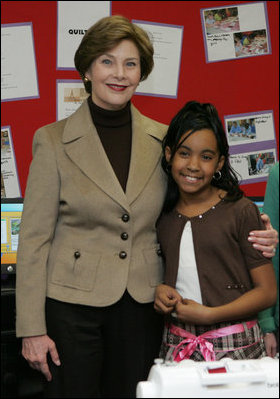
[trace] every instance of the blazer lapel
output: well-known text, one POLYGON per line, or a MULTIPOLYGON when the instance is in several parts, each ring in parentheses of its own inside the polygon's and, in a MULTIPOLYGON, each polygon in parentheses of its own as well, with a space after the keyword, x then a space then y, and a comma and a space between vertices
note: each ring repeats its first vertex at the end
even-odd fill
POLYGON ((69 157, 81 170, 84 173, 108 195, 126 209, 129 210, 129 205, 127 199, 107 157, 97 132, 92 121, 87 102, 86 100, 77 111, 69 117, 66 123, 63 135, 63 140, 65 151, 69 157))
POLYGON ((130 167, 126 191, 126 195, 130 204, 136 199, 143 189, 158 163, 161 156, 161 137, 162 131, 158 131, 148 118, 145 117, 131 104, 132 114, 132 146, 130 167))

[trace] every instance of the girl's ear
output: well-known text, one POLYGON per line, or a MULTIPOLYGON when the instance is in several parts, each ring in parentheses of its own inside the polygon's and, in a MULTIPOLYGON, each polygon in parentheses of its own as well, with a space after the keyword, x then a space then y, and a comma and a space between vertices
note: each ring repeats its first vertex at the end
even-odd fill
POLYGON ((216 172, 221 171, 222 167, 223 168, 225 160, 225 156, 224 155, 220 156, 220 159, 219 159, 217 167, 216 172))
POLYGON ((171 150, 169 146, 166 146, 165 151, 165 158, 167 162, 169 162, 171 158, 171 150))

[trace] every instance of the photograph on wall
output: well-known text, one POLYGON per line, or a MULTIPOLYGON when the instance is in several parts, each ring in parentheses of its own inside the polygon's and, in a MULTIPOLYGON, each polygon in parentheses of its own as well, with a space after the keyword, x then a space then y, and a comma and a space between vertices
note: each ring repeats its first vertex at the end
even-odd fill
POLYGON ((253 55, 264 54, 268 53, 267 33, 265 29, 260 30, 250 31, 240 32, 234 33, 234 41, 235 53, 236 57, 248 56, 253 55))
POLYGON ((229 121, 227 125, 227 131, 229 139, 228 141, 231 142, 241 142, 246 141, 249 139, 256 140, 256 135, 255 122, 254 118, 249 118, 251 119, 243 119, 239 120, 229 121))
POLYGON ((76 51, 84 35, 89 27, 90 27, 101 18, 111 15, 111 1, 57 1, 57 47, 57 70, 75 70, 74 57, 76 51))
POLYGON ((232 167, 237 173, 239 176, 241 184, 255 183, 267 180, 271 168, 277 161, 275 148, 270 148, 260 151, 255 151, 237 154, 230 156, 230 163, 232 167))
POLYGON ((21 193, 20 188, 18 176, 14 152, 12 138, 10 126, 1 127, 1 198, 9 197, 7 198, 21 197, 21 193))
POLYGON ((214 62, 233 59, 238 59, 242 57, 246 57, 270 54, 271 50, 270 40, 267 15, 266 2, 253 2, 244 4, 228 6, 222 6, 213 8, 201 9, 201 17, 206 58, 206 62, 214 62))
POLYGON ((139 26, 147 32, 154 46, 154 67, 151 73, 147 79, 139 84, 135 94, 160 97, 177 98, 181 60, 183 33, 183 26, 171 25, 144 21, 132 20, 132 22, 139 26))
POLYGON ((89 95, 86 91, 83 82, 80 80, 57 80, 57 121, 68 117, 79 108, 82 103, 89 95))
POLYGON ((238 7, 228 7, 230 8, 225 8, 211 9, 206 11, 205 10, 203 14, 205 22, 206 34, 209 35, 213 34, 220 33, 235 31, 239 31, 240 27, 239 22, 238 7))
POLYGON ((27 23, 5 24, 1 24, 1 102, 9 101, 24 100, 28 99, 39 98, 39 94, 35 53, 34 46, 32 22, 27 23))
POLYGON ((273 113, 270 109, 270 111, 263 111, 254 113, 250 113, 234 115, 228 115, 224 117, 225 124, 225 128, 229 144, 231 147, 249 144, 251 149, 255 145, 259 145, 259 143, 264 142, 269 145, 276 145, 276 138, 275 134, 273 113))

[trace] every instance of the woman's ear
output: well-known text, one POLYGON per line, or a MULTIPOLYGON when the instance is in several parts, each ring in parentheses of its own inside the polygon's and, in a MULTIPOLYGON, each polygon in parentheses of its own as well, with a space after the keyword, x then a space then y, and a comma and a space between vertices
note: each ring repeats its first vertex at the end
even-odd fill
POLYGON ((167 162, 170 162, 171 156, 171 150, 169 146, 166 146, 165 151, 165 158, 167 162))

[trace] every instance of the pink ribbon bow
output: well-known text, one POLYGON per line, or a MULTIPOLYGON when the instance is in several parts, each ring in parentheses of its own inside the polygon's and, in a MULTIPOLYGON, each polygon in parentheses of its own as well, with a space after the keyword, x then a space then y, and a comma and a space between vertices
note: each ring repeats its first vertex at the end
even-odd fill
MULTIPOLYGON (((181 328, 171 324, 170 329, 171 333, 185 338, 176 347, 173 353, 173 359, 178 362, 184 359, 189 359, 198 346, 203 356, 206 361, 215 361, 216 358, 212 343, 206 340, 209 339, 217 338, 237 333, 244 332, 244 325, 241 323, 233 325, 215 330, 212 330, 204 333, 199 336, 196 336, 185 330, 181 328), (181 347, 185 344, 188 344, 183 348, 181 347)), ((252 328, 257 322, 255 319, 246 323, 247 328, 252 328)))
POLYGON ((213 344, 208 341, 200 336, 199 337, 193 336, 193 338, 188 338, 180 342, 177 346, 173 354, 173 357, 176 362, 178 362, 184 359, 189 359, 192 354, 196 349, 198 345, 201 352, 203 356, 206 361, 214 361, 215 359, 215 354, 213 350, 213 344), (187 343, 188 345, 183 348, 180 347, 187 343))

